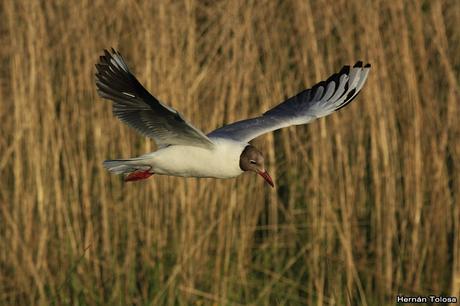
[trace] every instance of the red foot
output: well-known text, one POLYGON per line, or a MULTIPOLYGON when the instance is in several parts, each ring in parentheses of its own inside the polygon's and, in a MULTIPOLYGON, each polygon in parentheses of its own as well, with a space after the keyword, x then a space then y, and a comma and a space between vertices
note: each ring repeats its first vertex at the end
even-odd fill
POLYGON ((137 170, 139 171, 135 171, 127 175, 124 179, 125 182, 136 181, 146 179, 150 177, 150 176, 154 174, 148 171, 150 170, 141 171, 143 170, 137 170))

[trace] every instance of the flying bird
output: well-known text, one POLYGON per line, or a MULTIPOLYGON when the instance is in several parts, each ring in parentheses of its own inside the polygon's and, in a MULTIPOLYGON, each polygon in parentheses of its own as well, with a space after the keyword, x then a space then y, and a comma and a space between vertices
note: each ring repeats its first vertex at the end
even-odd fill
POLYGON ((274 182, 266 170, 263 154, 248 142, 260 135, 289 126, 306 124, 318 118, 326 116, 348 105, 360 92, 367 78, 371 66, 358 61, 353 67, 345 66, 337 73, 290 98, 257 117, 235 122, 216 129, 207 135, 187 121, 178 111, 162 103, 145 89, 130 70, 119 52, 112 48, 111 52, 105 50, 96 66, 96 85, 98 94, 103 98, 113 101, 112 113, 122 121, 142 134, 153 139, 158 146, 158 150, 141 156, 127 159, 106 160, 103 164, 109 171, 118 174, 124 174, 124 181, 135 181, 149 178, 152 174, 192 177, 233 178, 247 171, 255 172, 264 178, 267 183, 274 187, 274 182))

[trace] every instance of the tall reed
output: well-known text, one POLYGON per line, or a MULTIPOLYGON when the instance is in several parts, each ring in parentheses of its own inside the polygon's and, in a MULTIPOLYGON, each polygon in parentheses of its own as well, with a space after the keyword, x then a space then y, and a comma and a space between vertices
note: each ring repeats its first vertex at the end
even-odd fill
POLYGON ((460 144, 459 140, 460 6, 458 1, 360 1, 356 0, 282 1, 72 1, 4 0, 0 5, 0 194, 0 305, 304 305, 394 305, 396 295, 460 294, 460 144), (374 66, 362 94, 348 108, 306 126, 288 128, 256 140, 254 144, 264 151, 278 188, 267 188, 261 180, 250 173, 232 180, 190 179, 156 176, 146 182, 127 184, 103 170, 102 160, 134 156, 154 150, 156 145, 113 118, 110 103, 97 97, 94 82, 94 66, 103 48, 117 47, 143 84, 162 101, 180 110, 186 118, 206 132, 231 121, 254 116, 361 58, 374 66))

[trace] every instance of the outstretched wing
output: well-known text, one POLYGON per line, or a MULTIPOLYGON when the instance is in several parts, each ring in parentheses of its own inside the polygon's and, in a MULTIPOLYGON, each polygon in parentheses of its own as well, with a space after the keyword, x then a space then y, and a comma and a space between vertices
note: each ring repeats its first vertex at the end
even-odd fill
POLYGON ((197 146, 207 148, 213 147, 211 140, 202 132, 187 122, 176 110, 161 103, 145 89, 131 72, 119 52, 112 49, 111 53, 106 50, 104 55, 100 57, 100 61, 96 66, 97 71, 96 76, 96 84, 99 95, 103 98, 109 99, 113 101, 113 114, 128 125, 134 128, 144 135, 154 139, 157 145, 184 145, 197 146))
POLYGON ((326 80, 319 83, 314 86, 299 93, 266 112, 261 116, 236 122, 219 128, 208 134, 208 136, 232 139, 238 141, 247 142, 263 134, 288 126, 305 124, 310 122, 317 118, 326 116, 333 112, 338 110, 350 103, 358 94, 362 88, 367 78, 371 66, 367 63, 363 68, 363 64, 360 60, 352 68, 345 66, 337 73, 333 75, 326 80))

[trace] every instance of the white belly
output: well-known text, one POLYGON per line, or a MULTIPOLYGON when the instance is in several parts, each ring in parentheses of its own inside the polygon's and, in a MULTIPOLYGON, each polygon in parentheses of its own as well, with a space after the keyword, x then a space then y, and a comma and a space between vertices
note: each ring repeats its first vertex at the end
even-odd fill
POLYGON ((178 176, 208 177, 219 178, 229 178, 237 176, 244 172, 240 169, 239 162, 240 156, 244 148, 248 144, 243 144, 227 140, 211 139, 217 144, 213 150, 196 147, 175 145, 164 148, 150 154, 151 158, 149 163, 152 167, 152 171, 157 174, 173 175, 178 176))

